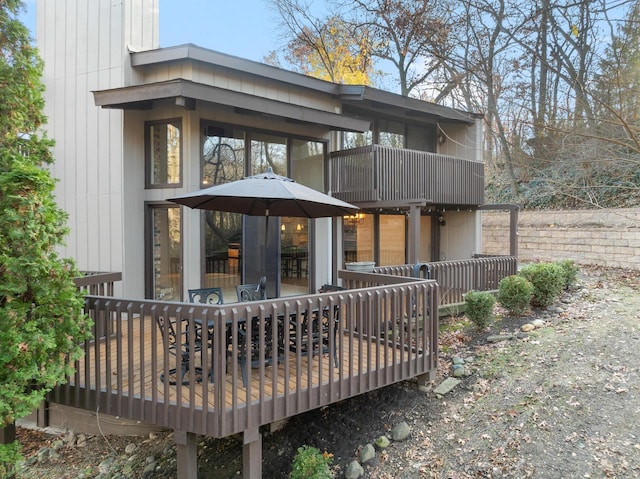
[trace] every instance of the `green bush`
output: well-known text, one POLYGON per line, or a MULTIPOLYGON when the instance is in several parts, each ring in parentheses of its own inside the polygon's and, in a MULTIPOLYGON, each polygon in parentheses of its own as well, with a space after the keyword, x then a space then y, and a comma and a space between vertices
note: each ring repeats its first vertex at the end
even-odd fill
POLYGON ((499 283, 497 299, 502 306, 507 309, 510 315, 522 315, 529 307, 534 289, 533 284, 523 276, 512 275, 502 279, 499 283))
POLYGON ((492 318, 493 314, 493 308, 495 304, 495 298, 491 293, 484 291, 475 291, 471 290, 465 294, 465 315, 480 329, 481 329, 487 326, 492 318))
POLYGON ((551 304, 558 299, 562 292, 565 282, 565 275, 562 267, 556 263, 533 263, 527 265, 522 268, 519 274, 531 282, 534 288, 531 304, 535 306, 545 307, 551 304))
POLYGON ((565 259, 557 262, 563 270, 564 278, 564 289, 569 289, 576 285, 577 281, 577 276, 579 271, 579 267, 574 260, 570 259, 565 259))
POLYGON ((292 471, 289 476, 292 479, 331 479, 335 477, 330 468, 332 461, 332 455, 327 453, 321 453, 317 448, 306 446, 301 446, 297 451, 292 464, 292 471))

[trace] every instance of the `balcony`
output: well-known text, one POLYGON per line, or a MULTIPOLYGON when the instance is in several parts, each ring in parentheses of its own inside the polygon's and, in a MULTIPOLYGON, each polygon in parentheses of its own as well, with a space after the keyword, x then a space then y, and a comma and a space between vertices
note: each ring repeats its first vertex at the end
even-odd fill
POLYGON ((427 204, 460 206, 475 206, 484 203, 484 163, 420 151, 371 145, 362 147, 330 153, 329 166, 329 190, 333 196, 347 202, 358 204, 366 203, 397 204, 419 200, 426 200, 427 204))

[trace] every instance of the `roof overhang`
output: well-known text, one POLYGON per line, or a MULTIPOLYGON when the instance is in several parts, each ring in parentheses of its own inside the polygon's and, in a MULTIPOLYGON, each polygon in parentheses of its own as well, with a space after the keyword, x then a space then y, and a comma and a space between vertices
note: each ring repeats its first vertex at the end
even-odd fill
POLYGON ((253 112, 257 114, 279 117, 287 121, 319 125, 335 130, 364 132, 370 129, 370 121, 270 99, 181 79, 174 79, 169 81, 118 88, 93 92, 95 104, 104 108, 125 109, 151 109, 155 100, 175 99, 178 105, 190 108, 195 108, 195 101, 203 101, 226 106, 245 112, 253 112))
POLYGON ((466 112, 441 105, 395 94, 366 86, 350 85, 340 85, 339 97, 343 104, 362 110, 409 121, 436 122, 447 122, 472 124, 477 119, 483 116, 479 114, 466 112))

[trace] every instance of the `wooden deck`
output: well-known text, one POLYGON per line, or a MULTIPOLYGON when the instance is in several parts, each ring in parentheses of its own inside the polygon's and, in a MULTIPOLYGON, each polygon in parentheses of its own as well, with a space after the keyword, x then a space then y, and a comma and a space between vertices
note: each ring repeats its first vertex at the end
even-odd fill
MULTIPOLYGON (((168 362, 167 370, 180 366, 173 355, 153 357, 154 352, 163 350, 162 334, 152 334, 148 329, 153 327, 150 318, 123 321, 118 330, 132 332, 131 341, 120 341, 116 338, 101 341, 91 346, 88 352, 93 364, 99 364, 100 376, 96 377, 96 367, 89 367, 85 361, 79 364, 75 377, 70 382, 69 386, 103 385, 103 389, 125 396, 132 394, 137 398, 190 407, 214 409, 216 405, 213 382, 209 381, 209 368, 203 367, 203 373, 194 375, 199 379, 192 385, 189 371, 185 377, 186 384, 172 385, 159 379, 165 370, 165 358, 168 362), (119 354, 109 354, 116 350, 119 354)), ((338 350, 338 364, 334 365, 328 353, 302 356, 289 352, 278 360, 277 365, 265 365, 263 377, 257 368, 250 370, 251 382, 244 387, 241 378, 240 363, 233 361, 233 354, 227 361, 223 388, 226 410, 245 406, 250 395, 252 404, 269 398, 285 396, 285 392, 301 391, 329 383, 346 372, 356 376, 375 371, 377 365, 401 364, 409 359, 409 351, 390 346, 383 340, 362 340, 346 332, 336 339, 338 350)), ((197 353, 195 357, 196 366, 203 364, 202 353, 197 353)), ((206 355, 211 359, 211 352, 206 355)))

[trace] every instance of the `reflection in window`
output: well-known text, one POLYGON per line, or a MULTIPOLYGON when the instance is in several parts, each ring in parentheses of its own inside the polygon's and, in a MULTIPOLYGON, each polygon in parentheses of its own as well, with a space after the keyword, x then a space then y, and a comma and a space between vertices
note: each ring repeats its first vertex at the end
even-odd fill
POLYGON ((251 139, 251 174, 257 174, 267 171, 268 166, 272 168, 274 173, 287 177, 287 147, 285 138, 278 136, 266 134, 252 134, 251 139))
POLYGON ((380 224, 379 231, 380 229, 379 249, 380 253, 379 266, 396 265, 405 263, 405 229, 406 218, 403 214, 399 215, 381 214, 379 217, 380 224))
POLYGON ((345 263, 353 262, 374 261, 374 215, 359 213, 343 217, 343 234, 345 263))
POLYGON ((343 149, 347 149, 365 146, 371 145, 373 143, 371 130, 363 133, 351 132, 345 132, 343 136, 343 149))
POLYGON ((319 191, 324 191, 324 167, 325 143, 313 141, 294 139, 291 143, 292 169, 292 178, 299 183, 303 184, 319 191))
POLYGON ((230 128, 215 127, 211 125, 205 125, 204 130, 201 156, 202 160, 201 181, 203 187, 221 184, 239 179, 244 176, 244 150, 245 144, 243 131, 230 128))
POLYGON ((181 271, 182 251, 181 230, 180 207, 151 207, 153 233, 151 246, 153 269, 153 299, 172 301, 181 301, 181 271))
MULTIPOLYGON (((202 268, 204 275, 203 287, 222 287, 227 301, 233 298, 233 287, 241 282, 240 278, 242 257, 240 247, 242 236, 242 215, 218 211, 204 211, 204 253, 202 268)), ((201 175, 203 187, 221 184, 241 179, 245 176, 245 148, 244 131, 205 123, 203 130, 203 138, 201 154, 201 175)))
POLYGON ((147 141, 146 145, 147 153, 147 185, 167 185, 178 186, 181 182, 181 155, 182 151, 181 142, 181 127, 180 120, 173 120, 147 124, 147 141))
POLYGON ((379 139, 378 144, 385 146, 397 148, 405 148, 405 128, 403 123, 396 122, 385 120, 379 120, 379 139))

